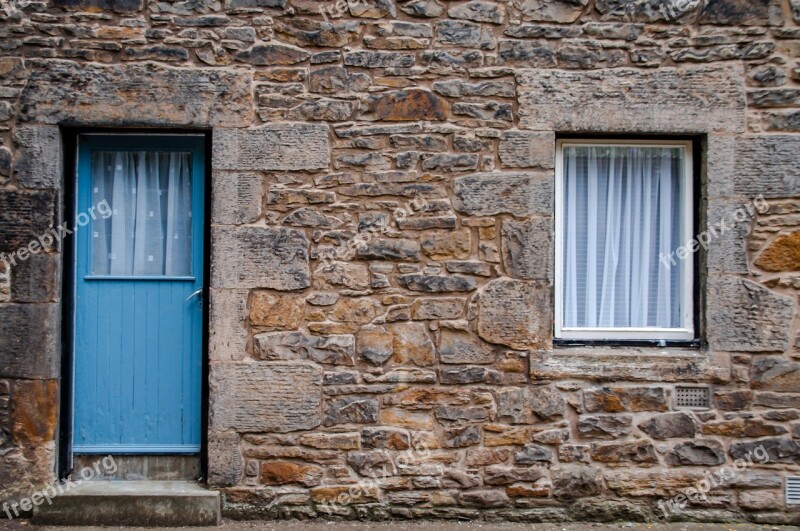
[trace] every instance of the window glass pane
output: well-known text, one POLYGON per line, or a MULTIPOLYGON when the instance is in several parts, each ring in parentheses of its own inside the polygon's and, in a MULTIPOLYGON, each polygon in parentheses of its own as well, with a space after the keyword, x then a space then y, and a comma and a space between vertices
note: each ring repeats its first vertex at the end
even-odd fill
POLYGON ((191 209, 192 203, 191 153, 186 152, 124 151, 95 151, 92 155, 92 203, 96 205, 104 200, 110 204, 112 215, 106 218, 97 216, 92 225, 92 275, 138 275, 183 276, 191 275, 192 214, 191 209))
POLYGON ((684 220, 684 170, 683 151, 680 147, 565 146, 563 153, 564 180, 562 300, 564 327, 597 328, 626 328, 637 327, 678 328, 682 326, 682 269, 688 266, 687 261, 670 261, 669 256, 684 242, 680 241, 684 220))

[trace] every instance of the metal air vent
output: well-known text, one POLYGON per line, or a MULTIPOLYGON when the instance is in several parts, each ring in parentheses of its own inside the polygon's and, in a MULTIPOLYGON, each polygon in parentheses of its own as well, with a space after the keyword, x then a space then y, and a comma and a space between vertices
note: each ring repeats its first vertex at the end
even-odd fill
POLYGON ((787 477, 785 485, 786 493, 786 505, 800 505, 800 477, 795 476, 793 477, 787 477))
POLYGON ((706 409, 710 407, 711 393, 709 387, 699 386, 679 386, 675 388, 675 404, 677 408, 706 409))

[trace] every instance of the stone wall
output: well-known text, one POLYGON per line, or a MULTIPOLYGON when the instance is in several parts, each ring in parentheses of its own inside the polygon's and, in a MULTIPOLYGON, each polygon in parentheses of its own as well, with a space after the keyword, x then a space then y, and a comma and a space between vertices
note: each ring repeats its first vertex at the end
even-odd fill
MULTIPOLYGON (((800 353, 796 343, 800 218, 800 3, 796 0, 511 0, 507 1, 361 0, 349 4, 306 0, 56 0, 31 3, 0 22, 0 252, 13 252, 62 218, 61 199, 72 178, 61 176, 61 126, 198 128, 213 130, 211 218, 209 484, 224 491, 226 513, 234 517, 457 518, 532 521, 578 519, 652 520, 664 516, 658 505, 761 445, 771 458, 690 503, 679 519, 799 523, 800 511, 783 504, 783 477, 800 473, 800 353), (700 306, 704 345, 698 349, 555 347, 552 341, 554 140, 563 133, 692 135, 701 150, 699 219, 717 224, 760 194, 770 203, 767 213, 737 224, 711 243, 701 262, 700 306), (713 408, 699 412, 676 407, 676 385, 708 385, 713 408)), ((54 251, 0 272, 0 499, 13 499, 54 479, 60 339, 62 253, 54 251)))

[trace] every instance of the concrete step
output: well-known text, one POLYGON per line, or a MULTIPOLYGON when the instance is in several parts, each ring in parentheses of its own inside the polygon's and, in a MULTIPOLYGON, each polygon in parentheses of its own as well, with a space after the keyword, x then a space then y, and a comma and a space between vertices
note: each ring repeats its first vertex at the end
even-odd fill
POLYGON ((184 481, 86 481, 52 499, 52 504, 43 503, 34 507, 33 524, 38 525, 117 526, 161 526, 166 527, 189 526, 215 526, 220 524, 220 496, 218 492, 207 490, 197 483, 184 481))

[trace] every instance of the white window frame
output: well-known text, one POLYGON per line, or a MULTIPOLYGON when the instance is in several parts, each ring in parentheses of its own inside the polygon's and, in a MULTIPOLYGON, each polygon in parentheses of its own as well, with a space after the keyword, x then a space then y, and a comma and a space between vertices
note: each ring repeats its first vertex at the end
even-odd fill
POLYGON ((684 309, 680 328, 635 327, 625 328, 587 328, 563 326, 564 304, 563 298, 564 206, 564 174, 563 153, 565 147, 586 146, 630 147, 678 147, 683 150, 684 164, 684 210, 682 214, 687 222, 683 224, 680 237, 680 241, 686 244, 692 240, 694 228, 693 145, 691 141, 635 140, 564 139, 556 141, 555 193, 555 266, 554 270, 555 286, 555 339, 562 339, 596 341, 632 340, 647 341, 683 341, 695 339, 694 318, 694 257, 691 253, 683 262, 684 266, 680 279, 682 285, 681 294, 681 304, 684 309))

